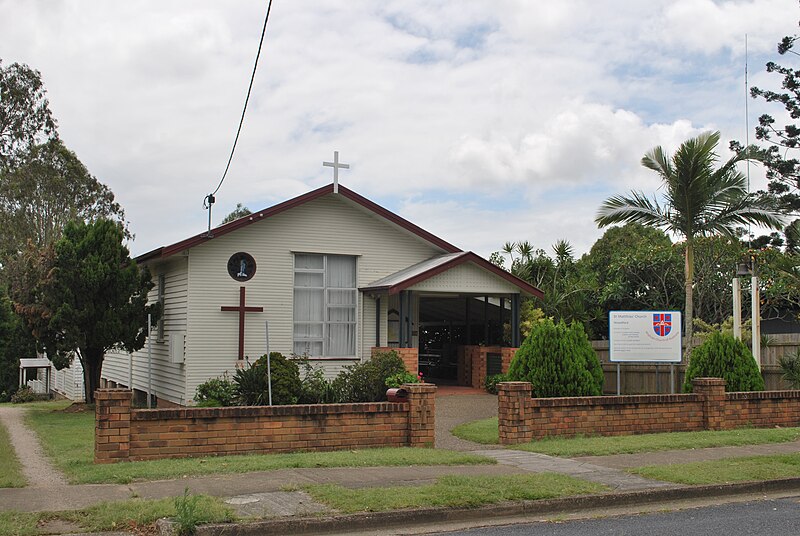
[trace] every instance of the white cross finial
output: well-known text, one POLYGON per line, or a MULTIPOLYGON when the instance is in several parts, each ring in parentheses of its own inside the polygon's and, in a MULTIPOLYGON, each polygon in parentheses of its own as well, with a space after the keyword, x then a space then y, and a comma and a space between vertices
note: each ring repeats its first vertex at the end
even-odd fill
POLYGON ((332 167, 334 171, 334 185, 333 192, 338 194, 338 169, 349 169, 349 164, 339 163, 338 156, 339 155, 338 151, 334 151, 334 162, 323 162, 323 166, 328 167, 332 167))

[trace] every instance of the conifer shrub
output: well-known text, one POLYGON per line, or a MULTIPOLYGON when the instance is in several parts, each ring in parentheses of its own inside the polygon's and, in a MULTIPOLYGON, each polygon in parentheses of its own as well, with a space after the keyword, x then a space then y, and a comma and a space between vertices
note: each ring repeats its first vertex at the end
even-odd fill
POLYGON ((532 397, 591 396, 602 395, 603 373, 600 362, 590 343, 582 325, 576 322, 568 326, 562 320, 557 324, 547 317, 533 325, 530 333, 516 353, 510 365, 508 373, 509 381, 526 381, 532 383, 532 397))
MULTIPOLYGON (((271 352, 269 356, 272 385, 272 405, 278 405, 297 404, 302 388, 298 365, 278 352, 271 352)), ((234 379, 238 401, 243 405, 269 405, 269 397, 267 357, 265 354, 248 368, 237 370, 234 379)))
POLYGON ((702 377, 715 377, 725 379, 726 383, 725 389, 730 392, 741 391, 761 391, 765 389, 765 384, 752 354, 745 344, 732 336, 718 332, 714 332, 699 346, 693 350, 689 364, 687 368, 683 390, 688 393, 692 391, 692 379, 702 377))

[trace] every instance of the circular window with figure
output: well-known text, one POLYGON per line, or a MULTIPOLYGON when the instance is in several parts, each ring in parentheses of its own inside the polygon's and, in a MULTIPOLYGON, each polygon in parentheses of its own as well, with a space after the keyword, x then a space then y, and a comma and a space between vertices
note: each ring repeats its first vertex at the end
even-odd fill
POLYGON ((242 282, 250 280, 254 275, 256 271, 256 264, 254 259, 250 254, 243 252, 237 252, 231 256, 227 264, 227 269, 230 276, 237 281, 242 282))

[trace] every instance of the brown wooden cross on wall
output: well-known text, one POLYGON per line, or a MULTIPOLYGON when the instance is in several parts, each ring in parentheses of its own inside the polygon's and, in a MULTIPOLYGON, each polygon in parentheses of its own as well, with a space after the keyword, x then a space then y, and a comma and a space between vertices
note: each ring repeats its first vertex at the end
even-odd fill
POLYGON ((245 306, 245 287, 241 285, 240 290, 239 306, 221 306, 221 311, 230 311, 239 312, 239 336, 238 357, 239 361, 244 359, 244 343, 245 321, 245 314, 248 312, 263 312, 263 307, 251 307, 245 306))

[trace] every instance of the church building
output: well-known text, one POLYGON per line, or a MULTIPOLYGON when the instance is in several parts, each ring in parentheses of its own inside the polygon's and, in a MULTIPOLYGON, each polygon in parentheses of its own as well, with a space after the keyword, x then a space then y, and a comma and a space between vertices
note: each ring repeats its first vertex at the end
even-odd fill
POLYGON ((540 290, 471 252, 464 251, 336 182, 200 234, 141 255, 135 260, 150 269, 155 285, 149 298, 162 303, 164 313, 143 349, 132 354, 112 352, 105 356, 102 385, 128 387, 140 396, 150 390, 159 406, 192 405, 197 386, 210 378, 229 374, 264 354, 267 348, 288 355, 305 355, 331 378, 345 366, 368 360, 376 349, 396 348, 411 372, 421 371, 429 381, 478 386, 486 374, 504 370, 519 342, 520 298, 543 295, 540 290))

